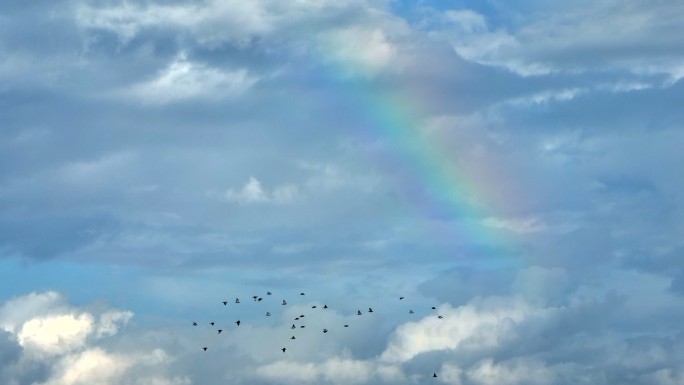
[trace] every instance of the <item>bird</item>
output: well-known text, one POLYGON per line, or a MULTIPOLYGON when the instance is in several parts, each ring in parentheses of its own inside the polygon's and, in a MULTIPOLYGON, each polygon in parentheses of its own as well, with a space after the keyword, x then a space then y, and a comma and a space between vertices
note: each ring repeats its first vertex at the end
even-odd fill
POLYGON ((240 303, 240 302, 239 298, 236 298, 235 301, 235 303, 240 303))
POLYGON ((213 327, 215 324, 215 322, 210 322, 210 323, 213 327))
POLYGON ((303 292, 300 293, 301 297, 302 296, 306 294, 303 292))
POLYGON ((433 373, 433 376, 431 377, 436 378, 437 377, 436 373, 433 373))
POLYGON ((193 322, 193 326, 198 326, 197 322, 193 322))
POLYGON ((360 310, 357 310, 357 315, 362 315, 362 314, 360 310))
POLYGON ((314 309, 318 307, 315 305, 311 307, 314 309))
POLYGON ((208 348, 207 347, 203 347, 203 350, 206 351, 207 351, 208 348))
POLYGON ((402 300, 406 297, 401 296, 400 298, 399 296, 399 300, 402 300))
POLYGON ((443 319, 443 316, 439 315, 438 318, 439 319, 443 319))
POLYGON ((301 315, 298 317, 303 318, 305 317, 305 315, 301 315))
POLYGON ((372 308, 369 308, 368 312, 370 313, 373 312, 372 308))
POLYGON ((411 310, 410 309, 409 314, 414 314, 414 312, 415 311, 411 310))
POLYGON ((225 306, 226 306, 228 302, 226 301, 222 301, 222 302, 224 305, 225 306))
POLYGON ((242 321, 238 320, 235 322, 237 325, 238 326, 240 326, 241 322, 242 321))
POLYGON ((296 329, 296 326, 293 324, 292 323, 291 329, 296 329))
POLYGON ((328 307, 329 306, 325 305, 324 304, 323 309, 327 309, 328 307))
POLYGON ((272 313, 268 312, 267 311, 266 316, 271 316, 271 314, 272 313))
POLYGON ((260 297, 256 300, 258 301, 262 301, 263 299, 264 298, 260 297))
POLYGON ((286 300, 283 300, 282 303, 282 305, 287 305, 287 304, 286 300))
POLYGON ((299 320, 300 318, 301 317, 297 317, 293 320, 299 320))
POLYGON ((434 306, 431 307, 432 310, 436 310, 436 307, 434 306))
POLYGON ((216 330, 218 331, 218 335, 219 334, 224 330, 221 329, 216 330))
POLYGON ((273 294, 269 291, 268 290, 267 295, 271 295, 273 294))
POLYGON ((327 333, 329 331, 327 329, 323 329, 323 333, 327 333))
POLYGON ((344 327, 347 328, 350 326, 347 324, 345 324, 344 327))
POLYGON ((255 295, 252 297, 254 301, 257 301, 258 296, 255 295))
POLYGON ((300 328, 305 328, 305 325, 301 325, 300 328))
POLYGON ((295 339, 295 336, 292 336, 291 339, 295 339))
POLYGON ((286 348, 283 348, 281 349, 284 354, 286 352, 286 348))

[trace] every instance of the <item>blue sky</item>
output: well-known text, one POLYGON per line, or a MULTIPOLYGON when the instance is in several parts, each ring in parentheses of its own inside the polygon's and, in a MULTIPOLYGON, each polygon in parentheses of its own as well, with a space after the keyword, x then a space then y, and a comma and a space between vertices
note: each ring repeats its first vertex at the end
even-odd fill
POLYGON ((670 1, 402 1, 384 0, 218 1, 3 1, 0 13, 0 383, 13 385, 148 384, 423 384, 429 382, 458 385, 525 384, 671 385, 684 383, 684 241, 683 125, 684 5, 670 1), (289 326, 300 313, 307 313, 307 328, 293 344, 289 326), (370 307, 376 312, 358 317, 355 311, 370 307), (255 304, 250 296, 274 294, 255 304), (239 296, 243 304, 220 304, 239 296), (324 314, 310 308, 330 305, 324 314), (218 336, 211 319, 225 330, 218 336))

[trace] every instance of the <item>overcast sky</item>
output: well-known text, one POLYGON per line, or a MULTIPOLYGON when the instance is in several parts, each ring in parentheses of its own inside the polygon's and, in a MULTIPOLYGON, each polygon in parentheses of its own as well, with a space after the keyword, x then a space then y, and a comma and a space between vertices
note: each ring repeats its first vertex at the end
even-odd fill
POLYGON ((684 383, 684 37, 684 2, 667 0, 518 1, 284 0, 5 0, 0 3, 0 383, 10 385, 328 385, 435 384, 472 385, 679 385, 684 383))

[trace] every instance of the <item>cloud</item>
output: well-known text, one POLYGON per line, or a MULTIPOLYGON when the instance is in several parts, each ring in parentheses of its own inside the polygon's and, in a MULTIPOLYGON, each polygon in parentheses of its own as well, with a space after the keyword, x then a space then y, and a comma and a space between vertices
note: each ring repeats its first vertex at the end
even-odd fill
POLYGON ((182 377, 166 376, 164 370, 173 360, 164 350, 139 348, 118 352, 106 347, 107 339, 116 335, 133 315, 130 311, 104 310, 96 313, 69 304, 61 294, 54 292, 43 292, 16 297, 4 303, 0 309, 0 322, 5 333, 9 335, 19 348, 10 360, 3 359, 0 368, 5 368, 3 374, 11 385, 22 379, 34 378, 33 383, 43 385, 104 385, 113 383, 190 385, 189 379, 182 377))
POLYGON ((120 96, 125 99, 132 97, 147 104, 158 105, 196 99, 214 100, 229 97, 236 97, 244 93, 257 82, 258 78, 250 75, 246 69, 228 70, 213 68, 204 65, 191 62, 182 55, 178 59, 174 60, 167 68, 163 70, 152 80, 133 85, 122 91, 120 96))
POLYGON ((241 204, 274 203, 279 204, 291 202, 299 197, 299 192, 297 186, 292 184, 281 185, 276 187, 270 192, 264 190, 260 181, 254 177, 251 177, 242 188, 237 190, 231 188, 226 191, 225 198, 229 201, 241 204))

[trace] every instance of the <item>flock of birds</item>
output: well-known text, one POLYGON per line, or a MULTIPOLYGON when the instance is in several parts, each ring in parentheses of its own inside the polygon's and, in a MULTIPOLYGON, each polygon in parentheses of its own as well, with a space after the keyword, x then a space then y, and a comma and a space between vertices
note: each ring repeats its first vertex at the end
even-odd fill
MULTIPOLYGON (((301 314, 293 318, 294 323, 289 328, 293 330, 306 328, 304 323, 306 316, 305 314, 301 314)), ((233 301, 222 300, 221 302, 223 306, 227 306, 232 301, 235 305, 242 303, 238 297, 233 301)), ((210 321, 208 324, 213 327, 218 327, 216 330, 218 335, 225 331, 218 326, 215 321, 210 321)), ((251 298, 252 301, 258 303, 264 301, 264 297, 257 295, 253 295, 251 298)), ((236 328, 244 323, 238 318, 234 323, 236 328)), ((288 306, 288 301, 284 298, 281 303, 281 306, 288 306)), ((374 313, 374 310, 369 306, 366 314, 374 313)), ((359 308, 356 313, 357 316, 361 316, 364 314, 359 308)), ((271 317, 272 313, 269 311, 265 311, 265 317, 271 317)), ((192 327, 198 327, 199 325, 197 321, 192 322, 192 327)), ((323 334, 328 333, 328 329, 324 327, 321 331, 323 334)), ((330 308, 325 304, 319 308, 324 310, 330 308)), ((287 352, 287 347, 280 348, 283 354, 287 352)), ((266 294, 267 297, 272 297, 273 293, 269 291, 266 294)), ((409 309, 408 314, 415 314, 414 309, 409 309)), ((202 350, 206 352, 209 348, 203 345, 202 350)), ((313 305, 310 309, 316 309, 320 307, 317 305, 313 305)), ((296 336, 293 334, 290 338, 290 340, 296 340, 296 336)), ((349 328, 349 324, 343 324, 343 328, 349 328)), ((398 298, 401 302, 406 297, 402 296, 398 298)), ((305 292, 300 292, 299 296, 305 296, 305 292)), ((436 306, 432 306, 430 310, 437 310, 436 306)), ((443 315, 437 315, 438 319, 443 319, 443 315)), ((434 378, 438 377, 436 373, 433 373, 432 377, 434 378)))

